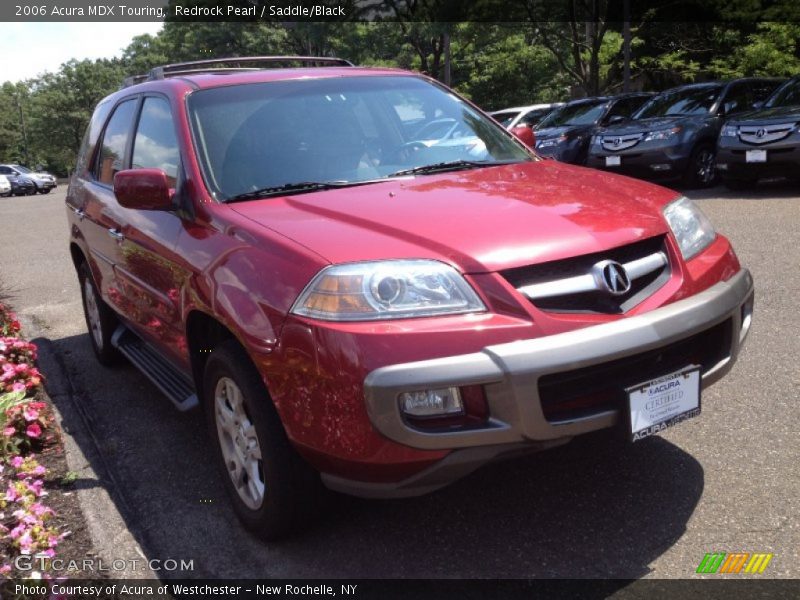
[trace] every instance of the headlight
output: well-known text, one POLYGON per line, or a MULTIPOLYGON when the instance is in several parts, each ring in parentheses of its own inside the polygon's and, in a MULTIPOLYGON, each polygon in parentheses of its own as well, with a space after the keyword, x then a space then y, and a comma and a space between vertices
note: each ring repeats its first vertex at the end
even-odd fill
POLYGON ((682 254, 685 260, 689 260, 710 245, 716 237, 716 233, 710 221, 692 201, 685 197, 681 197, 664 207, 663 213, 679 245, 682 254))
POLYGON ((432 260, 390 260, 337 265, 325 268, 316 276, 299 297, 292 308, 294 314, 330 321, 363 321, 465 313, 485 310, 485 306, 474 291, 459 273, 447 264, 432 260))
POLYGON ((683 129, 680 127, 676 127, 669 129, 659 130, 648 132, 643 141, 666 140, 671 138, 680 132, 683 129))
POLYGON ((563 135, 556 138, 551 138, 537 141, 536 146, 538 148, 543 148, 555 146, 567 141, 568 137, 569 136, 563 135))
POLYGON ((724 137, 736 137, 738 134, 737 127, 732 125, 724 125, 719 136, 724 137))

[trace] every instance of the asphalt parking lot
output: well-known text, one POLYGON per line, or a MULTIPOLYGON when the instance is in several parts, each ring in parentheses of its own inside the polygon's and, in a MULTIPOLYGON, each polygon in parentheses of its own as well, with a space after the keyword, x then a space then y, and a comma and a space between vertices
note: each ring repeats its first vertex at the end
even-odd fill
POLYGON ((177 574, 192 577, 510 577, 691 577, 706 552, 774 552, 767 574, 773 577, 800 577, 798 510, 800 506, 800 366, 800 234, 800 191, 795 184, 769 183, 752 192, 730 192, 721 188, 691 193, 721 231, 730 237, 742 262, 752 270, 756 283, 756 311, 753 330, 737 366, 728 377, 704 393, 702 415, 656 437, 630 447, 595 437, 528 457, 490 466, 448 488, 421 498, 378 502, 336 497, 323 517, 300 536, 279 544, 266 545, 250 537, 239 525, 226 500, 199 412, 181 414, 133 367, 103 368, 94 361, 83 321, 78 286, 67 249, 64 185, 48 196, 0 198, 0 281, 13 295, 12 303, 28 324, 28 335, 55 353, 69 381, 60 381, 61 370, 51 366, 49 390, 66 419, 65 426, 85 450, 134 536, 149 558, 194 560, 194 571, 177 574))

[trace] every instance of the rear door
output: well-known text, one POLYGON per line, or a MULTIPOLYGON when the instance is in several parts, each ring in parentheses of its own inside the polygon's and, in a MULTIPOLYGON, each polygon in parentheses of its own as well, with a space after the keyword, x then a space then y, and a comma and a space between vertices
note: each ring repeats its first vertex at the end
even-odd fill
POLYGON ((124 100, 115 107, 101 135, 94 161, 89 167, 86 180, 82 182, 80 196, 84 199, 81 208, 83 218, 81 229, 86 239, 89 252, 89 263, 103 298, 120 313, 123 305, 119 287, 115 280, 114 267, 120 250, 122 211, 113 193, 113 178, 115 173, 123 169, 129 152, 130 137, 139 100, 138 95, 124 100))

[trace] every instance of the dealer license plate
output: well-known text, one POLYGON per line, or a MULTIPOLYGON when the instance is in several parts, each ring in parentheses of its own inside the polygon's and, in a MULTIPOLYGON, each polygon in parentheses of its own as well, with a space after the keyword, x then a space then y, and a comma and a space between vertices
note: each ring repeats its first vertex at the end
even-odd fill
POLYGON ((605 162, 606 166, 620 166, 621 164, 621 157, 619 156, 609 156, 605 157, 605 162))
POLYGON ((767 150, 746 150, 746 163, 762 163, 767 162, 767 150))
POLYGON ((656 379, 628 388, 629 408, 629 433, 633 442, 646 438, 680 422, 700 414, 700 366, 691 365, 680 370, 656 379))

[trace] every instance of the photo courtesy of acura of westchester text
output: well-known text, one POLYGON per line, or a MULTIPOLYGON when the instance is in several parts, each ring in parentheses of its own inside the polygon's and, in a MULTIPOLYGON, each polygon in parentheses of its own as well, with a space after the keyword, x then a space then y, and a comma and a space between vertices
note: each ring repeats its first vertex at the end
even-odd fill
POLYGON ((146 598, 302 596, 526 598, 549 587, 571 597, 704 596, 791 598, 800 595, 797 458, 800 445, 800 269, 800 7, 788 0, 759 0, 740 6, 709 0, 339 0, 136 0, 112 4, 46 1, 0 5, 0 302, 0 597, 146 598))

